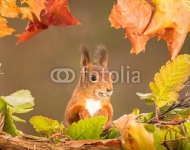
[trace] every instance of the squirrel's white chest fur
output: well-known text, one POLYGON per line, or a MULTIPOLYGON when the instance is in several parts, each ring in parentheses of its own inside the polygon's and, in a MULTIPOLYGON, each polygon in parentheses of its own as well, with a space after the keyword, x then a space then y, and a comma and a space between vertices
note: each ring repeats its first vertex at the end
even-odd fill
POLYGON ((85 107, 89 112, 92 118, 101 108, 101 100, 87 99, 86 100, 86 106, 85 107))

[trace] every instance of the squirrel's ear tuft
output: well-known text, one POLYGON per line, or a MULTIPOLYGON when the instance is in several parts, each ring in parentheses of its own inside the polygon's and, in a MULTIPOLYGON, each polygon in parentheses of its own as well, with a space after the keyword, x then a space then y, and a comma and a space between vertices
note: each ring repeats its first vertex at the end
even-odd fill
POLYGON ((83 44, 81 44, 80 49, 81 55, 80 66, 82 67, 86 67, 86 66, 90 67, 91 65, 89 54, 89 51, 87 46, 83 44))
POLYGON ((108 58, 108 54, 106 48, 102 45, 98 45, 97 48, 95 55, 95 59, 98 64, 99 65, 105 68, 107 68, 108 58))

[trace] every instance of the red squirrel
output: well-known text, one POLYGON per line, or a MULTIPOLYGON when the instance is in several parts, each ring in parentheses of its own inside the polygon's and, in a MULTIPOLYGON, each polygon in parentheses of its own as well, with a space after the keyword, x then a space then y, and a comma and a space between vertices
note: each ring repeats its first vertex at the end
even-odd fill
POLYGON ((113 77, 107 68, 108 56, 107 50, 106 50, 104 46, 101 45, 97 46, 96 54, 95 57, 97 64, 98 65, 92 65, 90 60, 88 47, 82 44, 80 49, 81 55, 80 65, 82 69, 79 82, 73 93, 73 94, 66 108, 65 115, 66 121, 68 125, 70 125, 75 122, 78 122, 80 119, 89 118, 100 115, 107 117, 107 122, 104 127, 104 131, 105 130, 109 129, 112 125, 113 110, 112 106, 110 102, 110 98, 113 92, 113 77))

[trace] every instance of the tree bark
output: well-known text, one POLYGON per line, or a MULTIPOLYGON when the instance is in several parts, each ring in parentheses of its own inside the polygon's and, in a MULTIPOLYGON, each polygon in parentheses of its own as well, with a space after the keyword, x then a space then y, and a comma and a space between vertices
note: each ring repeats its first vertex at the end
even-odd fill
POLYGON ((76 150, 81 150, 79 149, 86 150, 123 150, 122 146, 121 145, 121 141, 119 140, 94 140, 73 141, 72 141, 65 137, 66 138, 64 138, 60 140, 62 141, 57 144, 53 143, 49 138, 39 137, 35 136, 27 135, 24 134, 16 137, 12 137, 11 135, 7 134, 4 132, 0 131, 0 150, 76 150))

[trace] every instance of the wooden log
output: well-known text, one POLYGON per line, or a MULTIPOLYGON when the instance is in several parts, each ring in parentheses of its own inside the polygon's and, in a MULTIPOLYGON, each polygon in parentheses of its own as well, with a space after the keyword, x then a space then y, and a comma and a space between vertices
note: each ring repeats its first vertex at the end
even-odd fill
POLYGON ((53 143, 51 139, 42 137, 33 136, 24 134, 16 137, 12 137, 11 135, 7 134, 4 132, 0 131, 0 150, 81 150, 79 149, 86 150, 123 150, 122 146, 121 145, 121 141, 119 140, 94 140, 73 141, 72 141, 67 138, 66 137, 61 139, 61 142, 57 143, 58 144, 53 143))

